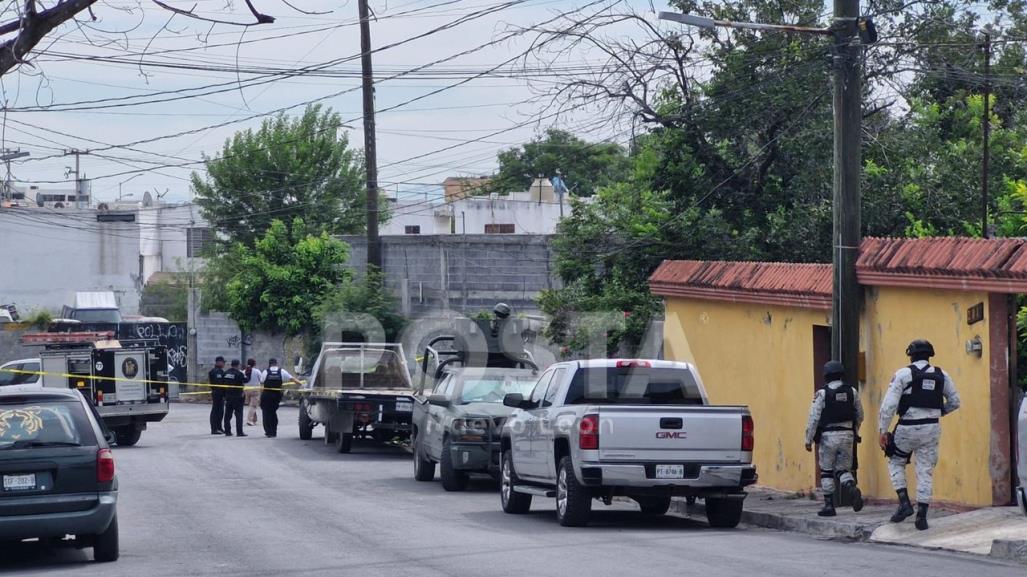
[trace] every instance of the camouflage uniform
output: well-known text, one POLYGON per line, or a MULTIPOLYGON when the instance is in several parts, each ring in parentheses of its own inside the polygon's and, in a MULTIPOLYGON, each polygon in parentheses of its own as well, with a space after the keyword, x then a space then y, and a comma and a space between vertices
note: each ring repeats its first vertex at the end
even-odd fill
MULTIPOLYGON (((928 419, 937 419, 958 409, 960 405, 958 393, 950 376, 943 371, 945 406, 941 409, 910 407, 906 413, 900 417, 900 425, 895 428, 894 439, 896 448, 905 455, 911 455, 915 461, 917 481, 917 503, 928 504, 931 500, 933 484, 933 472, 938 459, 938 449, 941 431, 940 423, 913 425, 902 425, 901 421, 928 419)), ((912 372, 907 366, 897 371, 884 397, 880 411, 879 429, 882 434, 888 431, 892 419, 897 412, 902 395, 909 394, 908 388, 912 381, 912 372)), ((889 458, 888 467, 891 480, 896 492, 907 488, 906 469, 909 457, 897 454, 889 458)), ((912 364, 922 370, 929 366, 928 360, 920 360, 912 364)))
MULTIPOLYGON (((818 446, 818 455, 820 470, 821 488, 826 495, 835 493, 835 472, 841 472, 840 479, 844 485, 855 481, 851 472, 853 461, 853 451, 856 431, 858 431, 864 417, 860 397, 856 393, 854 400, 856 415, 855 423, 850 422, 836 423, 832 426, 851 429, 843 431, 823 431, 818 446)), ((825 405, 825 389, 833 391, 843 386, 843 382, 838 379, 827 384, 825 388, 817 391, 811 406, 806 431, 806 445, 813 444, 825 405)))

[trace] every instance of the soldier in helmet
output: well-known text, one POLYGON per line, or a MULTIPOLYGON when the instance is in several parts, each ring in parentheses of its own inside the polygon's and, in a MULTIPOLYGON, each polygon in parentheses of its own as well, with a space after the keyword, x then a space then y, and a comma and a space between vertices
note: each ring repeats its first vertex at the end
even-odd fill
POLYGON ((858 391, 852 386, 844 383, 845 368, 839 361, 829 361, 823 368, 825 386, 816 392, 810 410, 805 439, 806 451, 812 451, 813 444, 817 442, 820 471, 821 486, 826 504, 817 515, 827 517, 836 515, 833 498, 836 488, 835 474, 839 474, 843 489, 850 495, 854 511, 860 511, 863 507, 862 495, 851 472, 855 442, 864 416, 858 391))
POLYGON ((911 341, 906 351, 912 363, 898 370, 892 380, 882 402, 879 425, 880 438, 879 442, 889 459, 888 465, 891 481, 901 503, 890 521, 898 523, 915 514, 907 490, 906 467, 913 457, 916 462, 917 494, 916 529, 923 530, 928 529, 927 514, 932 492, 933 474, 938 458, 938 449, 941 431, 939 421, 941 417, 957 410, 961 404, 958 393, 950 376, 938 367, 930 365, 929 360, 935 353, 932 343, 922 339, 911 341), (893 434, 888 432, 891 421, 897 412, 899 419, 893 434))

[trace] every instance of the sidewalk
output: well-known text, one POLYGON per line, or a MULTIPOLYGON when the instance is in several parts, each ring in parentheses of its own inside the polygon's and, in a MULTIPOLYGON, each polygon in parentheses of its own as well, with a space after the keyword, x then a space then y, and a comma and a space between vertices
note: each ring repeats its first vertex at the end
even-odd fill
MULTIPOLYGON (((817 516, 823 501, 765 490, 750 490, 746 500, 742 523, 771 529, 798 532, 824 538, 885 543, 984 555, 1027 563, 1027 518, 1015 507, 987 508, 966 512, 960 512, 932 507, 930 517, 930 529, 922 532, 915 529, 912 518, 901 524, 891 524, 889 519, 895 509, 895 504, 868 504, 858 514, 849 509, 839 509, 837 517, 827 518, 817 516)), ((685 501, 675 499, 671 512, 692 516, 703 515, 705 511, 701 500, 697 505, 688 506, 685 501)))

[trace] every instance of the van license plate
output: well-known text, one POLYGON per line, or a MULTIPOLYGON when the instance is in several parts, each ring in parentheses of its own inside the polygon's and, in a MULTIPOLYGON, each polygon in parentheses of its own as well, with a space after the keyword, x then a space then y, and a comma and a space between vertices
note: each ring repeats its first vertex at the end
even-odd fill
POLYGON ((15 491, 34 490, 36 487, 36 478, 35 474, 27 474, 23 475, 3 475, 3 489, 6 491, 15 491))
POLYGON ((684 476, 684 465, 668 465, 656 465, 655 472, 655 478, 660 479, 682 479, 684 476))

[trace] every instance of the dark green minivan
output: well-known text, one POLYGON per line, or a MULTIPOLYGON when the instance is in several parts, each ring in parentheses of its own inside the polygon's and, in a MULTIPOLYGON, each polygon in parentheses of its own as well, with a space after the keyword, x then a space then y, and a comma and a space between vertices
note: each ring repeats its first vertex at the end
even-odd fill
POLYGON ((60 540, 69 535, 75 536, 74 545, 81 548, 93 547, 95 561, 115 561, 119 555, 117 514, 117 480, 107 432, 93 408, 78 391, 58 389, 29 389, 13 387, 0 390, 0 541, 18 541, 27 539, 60 540))

